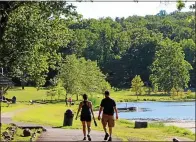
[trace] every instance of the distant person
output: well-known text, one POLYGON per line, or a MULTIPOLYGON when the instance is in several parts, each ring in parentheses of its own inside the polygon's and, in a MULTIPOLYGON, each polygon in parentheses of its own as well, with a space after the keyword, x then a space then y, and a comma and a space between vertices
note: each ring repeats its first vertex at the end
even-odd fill
POLYGON ((83 100, 84 101, 80 102, 78 110, 76 117, 76 121, 77 119, 77 117, 81 109, 81 114, 80 119, 82 123, 83 128, 83 132, 84 136, 83 140, 86 140, 86 124, 87 126, 88 132, 87 136, 89 141, 91 141, 90 133, 91 129, 91 112, 93 116, 94 119, 93 109, 92 108, 92 104, 89 100, 88 102, 88 97, 85 93, 83 96, 83 100))
POLYGON ((65 100, 66 106, 68 105, 68 101, 67 96, 65 100))
POLYGON ((70 97, 68 101, 71 107, 72 103, 72 98, 70 97))
POLYGON ((100 120, 100 116, 102 111, 103 111, 102 118, 102 122, 103 128, 105 132, 105 135, 104 140, 112 141, 112 129, 115 125, 114 116, 114 110, 116 114, 116 121, 118 118, 118 112, 116 106, 116 102, 108 96, 110 96, 110 95, 109 91, 105 91, 105 97, 101 102, 98 116, 98 120, 100 120), (108 135, 106 127, 108 123, 109 130, 109 134, 108 135), (109 140, 108 138, 109 136, 109 140))

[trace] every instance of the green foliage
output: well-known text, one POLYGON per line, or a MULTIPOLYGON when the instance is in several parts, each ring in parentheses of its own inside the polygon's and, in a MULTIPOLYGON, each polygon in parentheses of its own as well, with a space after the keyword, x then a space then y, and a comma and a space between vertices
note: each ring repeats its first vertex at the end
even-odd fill
POLYGON ((151 94, 153 90, 151 87, 145 87, 145 92, 147 95, 151 95, 151 94))
POLYGON ((171 91, 171 95, 174 99, 175 96, 177 96, 177 90, 174 88, 172 88, 171 91))
POLYGON ((140 77, 140 75, 136 75, 133 79, 131 83, 132 84, 131 88, 132 86, 132 91, 134 91, 137 96, 137 100, 138 99, 138 95, 142 95, 143 90, 142 86, 143 88, 144 84, 140 77))
MULTIPOLYGON (((11 77, 15 79, 19 79, 23 87, 28 83, 33 83, 30 85, 35 85, 38 89, 45 84, 46 80, 51 78, 59 72, 60 68, 57 68, 62 59, 69 55, 75 54, 79 58, 83 57, 87 60, 96 61, 97 65, 105 76, 109 84, 104 82, 100 85, 103 91, 111 87, 120 89, 129 88, 131 84, 130 79, 132 79, 138 74, 141 76, 144 82, 149 82, 149 77, 151 73, 149 69, 155 58, 155 53, 161 49, 160 41, 164 41, 168 37, 174 45, 177 41, 183 49, 185 56, 185 60, 190 63, 193 68, 190 72, 190 78, 189 87, 196 87, 195 72, 196 72, 195 59, 195 31, 194 12, 179 12, 184 6, 184 1, 180 0, 176 3, 179 10, 168 14, 166 10, 161 10, 157 15, 137 16, 130 16, 126 18, 116 17, 115 20, 109 17, 97 19, 85 19, 80 15, 76 14, 75 7, 64 1, 44 1, 40 2, 20 1, 8 1, 0 3, 0 7, 3 9, 0 15, 0 66, 4 67, 11 77)), ((83 89, 80 85, 82 81, 77 82, 72 80, 75 84, 71 86, 79 86, 71 89, 78 93, 93 90, 91 86, 83 89)), ((92 80, 88 82, 83 86, 91 85, 92 80)), ((196 5, 190 5, 192 10, 196 5)))
POLYGON ((187 96, 190 96, 191 94, 191 90, 188 90, 187 92, 187 96))
POLYGON ((47 96, 50 96, 51 98, 51 102, 52 100, 56 95, 58 97, 58 101, 59 100, 61 96, 65 96, 66 95, 66 91, 62 85, 64 84, 62 83, 61 79, 54 78, 52 81, 53 83, 53 85, 50 90, 46 92, 47 96))
POLYGON ((55 89, 50 89, 50 90, 46 92, 46 95, 49 97, 51 97, 51 101, 52 101, 54 97, 55 97, 57 92, 56 91, 55 89))
POLYGON ((100 105, 101 99, 95 96, 91 95, 89 98, 89 102, 90 100, 95 108, 96 107, 100 105))
POLYGON ((158 85, 157 84, 153 84, 153 92, 156 93, 158 92, 158 85))
POLYGON ((59 78, 61 78, 63 82, 63 85, 67 91, 67 93, 74 94, 81 94, 91 92, 95 92, 102 93, 104 89, 105 89, 109 88, 109 84, 105 81, 105 77, 100 70, 96 62, 93 62, 89 60, 85 60, 84 58, 78 58, 74 55, 69 55, 69 57, 68 55, 63 63, 62 63, 60 72, 59 74, 59 78))
POLYGON ((9 68, 11 75, 14 77, 20 78, 21 82, 27 82, 27 80, 31 80, 35 82, 36 86, 39 87, 45 84, 45 79, 50 68, 54 68, 56 64, 60 61, 61 57, 57 51, 59 47, 63 46, 67 44, 69 39, 69 31, 67 27, 65 19, 61 19, 60 14, 66 15, 68 19, 71 17, 71 6, 69 10, 68 10, 64 3, 60 2, 29 2, 24 2, 15 9, 9 14, 8 20, 6 24, 7 26, 5 33, 3 37, 4 43, 0 48, 2 56, 0 56, 1 60, 5 67, 9 68), (64 10, 67 9, 66 13, 64 10))
POLYGON ((177 1, 177 5, 176 5, 178 10, 181 11, 183 7, 184 8, 185 7, 185 3, 181 0, 179 0, 177 1))
POLYGON ((166 39, 160 43, 160 50, 157 51, 155 55, 155 60, 152 65, 151 68, 152 73, 150 76, 150 80, 151 80, 153 84, 157 84, 161 90, 163 90, 167 92, 170 92, 171 89, 174 88, 177 90, 179 90, 181 88, 186 88, 190 79, 189 71, 193 68, 192 67, 185 59, 183 51, 179 44, 168 39, 166 39))

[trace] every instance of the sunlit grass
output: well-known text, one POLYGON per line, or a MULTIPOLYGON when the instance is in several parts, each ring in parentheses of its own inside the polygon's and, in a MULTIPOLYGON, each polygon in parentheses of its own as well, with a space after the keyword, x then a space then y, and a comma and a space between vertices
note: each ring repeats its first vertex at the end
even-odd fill
POLYGON ((24 108, 31 107, 30 105, 23 103, 11 104, 10 103, 9 108, 6 103, 2 103, 1 101, 1 113, 14 111, 20 109, 24 108))
MULTIPOLYGON (((6 96, 6 97, 11 98, 16 95, 17 101, 42 100, 42 99, 46 100, 50 100, 50 97, 47 97, 46 93, 47 91, 48 90, 44 89, 37 91, 37 89, 33 87, 25 87, 25 90, 21 90, 23 89, 17 87, 8 91, 8 93, 6 96)), ((142 95, 138 97, 138 101, 176 101, 180 100, 183 101, 187 99, 195 99, 195 92, 193 92, 189 95, 187 97, 186 93, 183 93, 182 98, 181 96, 177 96, 173 98, 171 96, 167 95, 162 92, 158 92, 156 93, 157 94, 153 93, 150 95, 142 95)), ((133 101, 137 101, 137 97, 134 92, 133 92, 129 90, 124 90, 120 91, 111 91, 111 97, 117 101, 118 102, 124 102, 133 101)), ((93 98, 92 101, 94 100, 96 104, 100 102, 100 100, 104 97, 103 94, 99 94, 93 93, 89 94, 87 93, 90 99, 92 94, 93 98)), ((63 95, 59 98, 63 100, 65 99, 65 95, 63 95)), ((76 95, 73 95, 71 99, 76 100, 76 95)), ((80 101, 82 98, 80 95, 79 97, 80 101)), ((57 100, 57 96, 53 98, 57 100)), ((68 95, 69 98, 72 95, 68 95)))
MULTIPOLYGON (((148 128, 138 129, 134 129, 134 123, 131 122, 127 120, 121 120, 121 119, 116 121, 116 125, 114 131, 114 135, 120 138, 125 141, 130 140, 143 140, 158 141, 162 141, 167 139, 165 138, 176 136, 182 136, 187 137, 191 139, 194 139, 194 134, 184 129, 175 127, 168 126, 164 126, 162 123, 151 124, 150 123, 148 128)), ((49 104, 45 105, 42 105, 38 107, 31 109, 31 111, 22 112, 15 116, 13 120, 35 123, 43 125, 49 125, 55 127, 62 127, 63 123, 64 116, 64 112, 68 109, 72 109, 74 113, 73 126, 65 127, 62 128, 67 129, 81 129, 82 127, 81 123, 78 116, 78 120, 75 120, 75 116, 77 109, 78 106, 74 106, 68 107, 63 104, 49 104)), ((95 130, 103 131, 102 127, 101 122, 96 119, 98 125, 96 128, 92 122, 92 129, 95 130)))

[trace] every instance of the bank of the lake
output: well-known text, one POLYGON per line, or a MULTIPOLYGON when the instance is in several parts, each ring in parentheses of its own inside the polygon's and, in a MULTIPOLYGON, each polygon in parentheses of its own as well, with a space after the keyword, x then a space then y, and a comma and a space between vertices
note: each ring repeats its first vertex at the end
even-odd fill
POLYGON ((165 124, 166 125, 171 125, 176 126, 190 130, 195 133, 195 102, 191 101, 193 102, 131 102, 117 103, 117 107, 120 108, 133 107, 138 109, 135 111, 129 112, 131 111, 123 111, 119 113, 119 117, 125 119, 132 121, 132 122, 137 121, 146 121, 150 123, 157 122, 161 122, 165 124))

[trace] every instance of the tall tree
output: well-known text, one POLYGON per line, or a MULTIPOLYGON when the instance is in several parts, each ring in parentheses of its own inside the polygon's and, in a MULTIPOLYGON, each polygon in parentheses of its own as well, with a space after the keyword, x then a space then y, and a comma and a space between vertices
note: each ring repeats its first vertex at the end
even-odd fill
POLYGON ((83 93, 96 92, 102 93, 103 89, 107 88, 108 87, 108 83, 105 81, 105 77, 100 70, 96 62, 93 62, 89 60, 86 60, 83 58, 76 59, 78 58, 74 55, 68 55, 63 63, 62 62, 61 69, 58 76, 62 79, 63 83, 63 85, 68 93, 73 95, 77 95, 77 99, 78 99, 78 95, 83 93))
POLYGON ((0 44, 2 41, 2 39, 4 35, 6 28, 7 24, 10 14, 14 12, 17 9, 24 5, 28 6, 32 5, 40 7, 44 15, 48 17, 52 15, 53 14, 62 15, 66 16, 71 13, 73 14, 77 14, 71 9, 75 9, 77 7, 75 7, 71 4, 67 4, 67 2, 65 1, 41 1, 37 2, 23 1, 1 1, 0 4, 0 44))
POLYGON ((137 101, 138 99, 138 95, 141 94, 142 90, 142 88, 144 85, 143 81, 141 80, 140 75, 136 75, 131 82, 132 86, 130 87, 132 87, 132 91, 134 91, 137 97, 137 101))
POLYGON ((175 88, 177 90, 186 88, 190 79, 189 71, 193 68, 192 67, 185 59, 185 56, 183 51, 182 48, 179 43, 174 42, 168 39, 166 39, 160 43, 160 50, 157 51, 155 55, 155 59, 151 67, 152 74, 150 76, 150 80, 151 80, 153 84, 157 84, 159 88, 160 89, 167 92, 170 92, 172 88, 175 88))
POLYGON ((56 3, 56 6, 52 5, 56 2, 47 3, 43 3, 35 2, 30 5, 30 3, 24 3, 10 13, 8 19, 7 23, 7 27, 4 34, 4 42, 3 46, 0 46, 1 51, 1 61, 7 69, 11 72, 13 76, 20 78, 23 87, 26 80, 31 80, 35 82, 38 88, 45 84, 45 78, 49 68, 54 68, 54 65, 60 60, 60 56, 57 52, 60 47, 67 44, 69 40, 69 31, 66 25, 66 20, 59 17, 63 15, 68 19, 72 18, 71 9, 65 13, 63 13, 64 10, 68 10, 67 7, 61 10, 61 5, 66 3, 56 3), (54 6, 54 9, 50 11, 50 6, 54 6))

